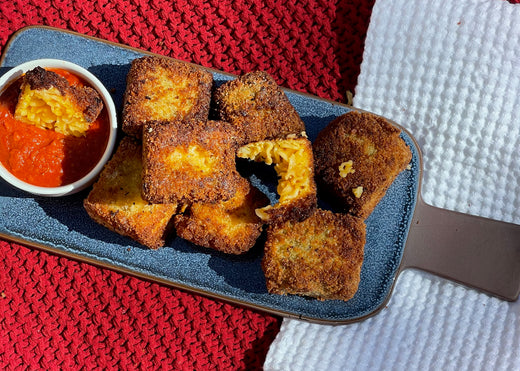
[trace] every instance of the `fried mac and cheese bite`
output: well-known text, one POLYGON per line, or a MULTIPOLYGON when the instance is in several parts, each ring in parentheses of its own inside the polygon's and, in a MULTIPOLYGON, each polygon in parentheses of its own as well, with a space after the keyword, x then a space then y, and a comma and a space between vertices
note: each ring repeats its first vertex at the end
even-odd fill
POLYGON ((317 202, 317 191, 314 176, 314 164, 311 142, 305 137, 298 137, 290 135, 288 138, 262 141, 250 143, 239 148, 237 152, 237 157, 266 163, 268 166, 273 164, 278 177, 277 191, 279 198, 277 203, 256 209, 257 214, 265 223, 277 223, 289 220, 303 220, 315 210, 317 202))
POLYGON ((15 109, 15 119, 41 128, 54 130, 65 135, 84 136, 91 124, 99 115, 103 107, 103 102, 98 92, 89 86, 78 86, 71 84, 66 78, 51 70, 47 70, 41 67, 36 67, 24 74, 19 96, 15 109))
POLYGON ((164 246, 166 238, 172 229, 171 219, 178 209, 177 204, 152 204, 144 200, 141 196, 141 175, 142 171, 141 146, 137 141, 127 135, 122 140, 116 152, 104 168, 99 178, 84 201, 84 207, 91 218, 100 224, 119 234, 129 237, 141 244, 153 249, 164 246))
POLYGON ((270 75, 262 71, 254 71, 227 82, 217 88, 213 95, 215 109, 220 119, 232 123, 243 130, 245 134, 244 144, 246 143, 268 139, 281 138, 291 134, 299 134, 305 131, 305 125, 284 92, 270 75))
POLYGON ((318 135, 313 144, 316 176, 319 186, 336 197, 347 211, 353 215, 363 218, 367 218, 385 194, 387 190, 399 173, 407 167, 411 160, 411 151, 404 141, 400 136, 400 130, 383 118, 374 114, 351 111, 333 120, 318 135))
POLYGON ((162 57, 154 56, 147 56, 133 60, 127 76, 127 84, 123 101, 122 126, 123 131, 139 138, 141 137, 143 124, 148 121, 193 120, 204 120, 208 119, 209 114, 213 77, 211 73, 191 64, 162 57))
POLYGON ((270 225, 267 230, 267 238, 262 266, 265 275, 268 292, 283 295, 293 294, 311 297, 321 300, 350 300, 358 290, 366 236, 366 226, 362 219, 346 214, 336 214, 328 210, 316 209, 315 213, 301 222, 288 221, 277 225, 270 225))
POLYGON ((255 213, 255 209, 264 205, 268 200, 264 194, 250 184, 246 179, 242 178, 234 196, 226 201, 219 202, 215 204, 195 203, 189 206, 184 214, 178 215, 174 218, 177 235, 197 245, 213 249, 227 254, 241 254, 250 250, 255 244, 262 231, 263 223, 255 213))
POLYGON ((235 165, 235 154, 240 133, 230 124, 223 121, 195 121, 149 122, 145 124, 143 132, 143 197, 153 203, 169 203, 173 202, 190 203, 198 202, 213 203, 229 199, 235 194, 240 177, 235 165))

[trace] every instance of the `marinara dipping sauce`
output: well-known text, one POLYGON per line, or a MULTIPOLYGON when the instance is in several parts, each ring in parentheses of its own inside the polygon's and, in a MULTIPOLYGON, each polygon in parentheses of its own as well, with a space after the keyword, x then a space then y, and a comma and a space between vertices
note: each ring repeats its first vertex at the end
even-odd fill
MULTIPOLYGON (((8 86, 0 96, 0 161, 6 169, 19 179, 32 185, 44 187, 56 187, 66 185, 77 181, 93 169, 101 158, 107 145, 110 132, 110 124, 107 110, 105 106, 96 120, 92 122, 85 136, 77 137, 70 135, 65 135, 48 129, 44 129, 16 120, 14 114, 23 77, 20 77, 8 86)), ((49 69, 66 78, 70 85, 83 86, 88 84, 65 69, 49 69)))

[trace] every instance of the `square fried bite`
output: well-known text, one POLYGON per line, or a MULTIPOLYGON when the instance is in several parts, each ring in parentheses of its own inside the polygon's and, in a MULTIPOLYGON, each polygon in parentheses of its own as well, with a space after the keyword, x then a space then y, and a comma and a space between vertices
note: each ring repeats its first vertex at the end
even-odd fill
POLYGON ((103 107, 103 102, 98 92, 89 86, 79 85, 71 85, 66 78, 51 70, 47 70, 41 67, 36 67, 24 74, 19 96, 15 111, 15 119, 41 128, 54 130, 65 135, 83 136, 89 128, 91 123, 97 118, 103 107))
POLYGON ((315 210, 317 202, 317 191, 314 176, 314 162, 311 142, 305 137, 298 137, 290 134, 287 138, 253 142, 240 147, 237 152, 238 157, 265 163, 269 165, 274 164, 274 168, 278 176, 277 192, 279 196, 278 202, 272 205, 265 206, 256 210, 257 215, 266 223, 278 223, 289 220, 302 221, 315 210))
POLYGON ((84 201, 84 207, 91 218, 100 224, 122 235, 127 236, 148 247, 154 249, 163 246, 168 235, 171 231, 173 224, 171 220, 178 208, 177 204, 150 204, 141 197, 141 175, 142 171, 141 144, 132 138, 128 136, 123 138, 117 150, 102 171, 99 178, 84 201))
POLYGON ((265 275, 268 292, 281 295, 294 294, 312 297, 322 300, 341 300, 346 301, 352 298, 358 290, 361 269, 364 256, 364 248, 366 237, 366 226, 362 219, 346 214, 336 214, 328 210, 316 209, 315 213, 302 222, 288 221, 284 223, 268 226, 264 257, 262 261, 262 268, 265 275))
POLYGON ((242 178, 234 196, 228 200, 213 204, 195 203, 189 206, 184 214, 178 215, 174 218, 177 235, 195 244, 230 254, 241 254, 251 249, 255 244, 262 231, 263 222, 255 215, 255 209, 265 204, 268 200, 264 194, 250 184, 246 179, 242 178))
POLYGON ((391 184, 400 172, 406 168, 410 162, 412 156, 409 148, 400 136, 400 130, 383 118, 370 113, 351 111, 335 119, 320 132, 313 144, 316 176, 319 185, 336 197, 347 211, 356 216, 363 218, 368 217, 384 195, 391 184))
POLYGON ((213 95, 213 100, 218 117, 222 120, 230 122, 243 130, 245 134, 244 144, 246 143, 268 139, 281 138, 291 134, 299 134, 305 131, 305 125, 284 92, 270 75, 263 71, 254 71, 246 74, 223 84, 216 89, 213 95))
POLYGON ((143 123, 150 121, 192 120, 207 120, 209 114, 213 77, 211 73, 191 64, 162 57, 154 56, 147 56, 133 60, 127 76, 127 86, 124 94, 122 120, 122 131, 140 138, 141 136, 143 123))
POLYGON ((186 203, 201 202, 212 203, 229 199, 235 194, 240 176, 235 166, 235 153, 240 134, 231 124, 220 121, 173 121, 171 122, 149 122, 145 124, 143 132, 143 197, 153 203, 166 203, 177 202, 186 203))

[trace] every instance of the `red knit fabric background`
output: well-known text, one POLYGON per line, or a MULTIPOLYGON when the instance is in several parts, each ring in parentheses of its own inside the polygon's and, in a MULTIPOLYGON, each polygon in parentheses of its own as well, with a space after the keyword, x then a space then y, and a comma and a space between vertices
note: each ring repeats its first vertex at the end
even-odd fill
MULTIPOLYGON (((192 294, 0 240, 0 369, 101 369, 250 370, 261 369, 269 346, 279 330, 281 318, 192 294)), ((267 70, 282 86, 344 102, 348 91, 354 92, 361 61, 364 41, 374 0, 335 1, 331 0, 290 1, 268 0, 236 1, 226 0, 186 1, 148 0, 106 0, 75 2, 60 0, 0 1, 0 47, 2 51, 11 35, 22 27, 30 25, 46 25, 74 31, 236 74, 258 69, 267 70)))

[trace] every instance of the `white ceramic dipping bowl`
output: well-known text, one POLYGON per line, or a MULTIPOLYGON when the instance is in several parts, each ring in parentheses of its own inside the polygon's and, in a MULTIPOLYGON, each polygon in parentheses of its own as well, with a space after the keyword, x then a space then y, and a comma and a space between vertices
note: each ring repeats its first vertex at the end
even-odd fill
POLYGON ((91 87, 98 91, 108 112, 110 129, 109 136, 105 150, 101 158, 94 168, 82 178, 72 183, 56 187, 46 187, 36 186, 25 182, 19 179, 12 174, 0 163, 0 177, 13 186, 19 189, 35 195, 54 197, 58 197, 72 194, 80 191, 91 185, 99 174, 110 157, 113 151, 117 134, 117 118, 115 106, 112 97, 104 86, 97 77, 84 68, 68 61, 52 59, 40 59, 29 61, 12 68, 0 77, 0 94, 8 86, 23 74, 28 71, 38 66, 45 68, 57 68, 66 70, 85 80, 91 87))

